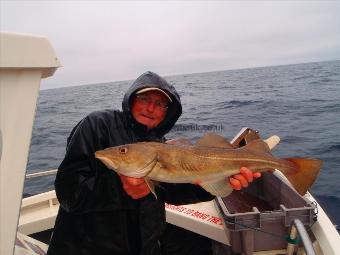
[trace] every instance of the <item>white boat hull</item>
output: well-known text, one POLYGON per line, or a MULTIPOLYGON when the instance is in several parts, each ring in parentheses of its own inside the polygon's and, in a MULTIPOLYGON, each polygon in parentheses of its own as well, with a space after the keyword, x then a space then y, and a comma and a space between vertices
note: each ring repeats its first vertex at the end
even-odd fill
MULTIPOLYGON (((219 212, 218 212, 214 201, 187 205, 177 206, 166 204, 166 218, 167 222, 189 230, 207 237, 226 245, 230 245, 228 231, 226 231, 222 223, 219 212)), ((59 206, 56 195, 54 190, 23 199, 19 221, 18 232, 28 235, 53 228, 59 206)), ((335 255, 339 254, 340 248, 340 236, 332 223, 324 211, 311 194, 307 193, 305 196, 306 199, 317 204, 318 210, 318 220, 312 225, 311 229, 316 239, 313 245, 318 255, 335 255)), ((256 252, 253 254, 277 254, 278 250, 274 251, 262 251, 256 252)))

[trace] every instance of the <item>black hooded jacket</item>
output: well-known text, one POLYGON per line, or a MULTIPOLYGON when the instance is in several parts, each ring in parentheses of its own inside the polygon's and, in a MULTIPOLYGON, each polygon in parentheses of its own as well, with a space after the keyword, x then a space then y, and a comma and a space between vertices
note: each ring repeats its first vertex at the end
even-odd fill
POLYGON ((182 204, 199 202, 214 199, 211 195, 196 185, 186 184, 171 184, 163 183, 157 189, 157 200, 151 194, 141 199, 133 199, 124 191, 119 176, 113 171, 108 169, 98 160, 94 156, 95 151, 114 146, 143 141, 165 141, 164 135, 172 128, 182 112, 180 98, 173 86, 169 85, 164 79, 152 72, 146 72, 137 79, 126 93, 122 105, 123 111, 109 110, 98 111, 90 114, 78 123, 72 131, 68 139, 66 154, 64 159, 59 167, 55 182, 55 189, 60 206, 48 252, 49 255, 58 254, 62 255, 73 254, 86 255, 91 254, 130 255, 145 254, 156 255, 161 254, 160 239, 164 230, 165 222, 165 213, 164 202, 175 204, 182 204), (130 110, 131 101, 135 92, 145 87, 157 87, 169 93, 173 102, 170 105, 165 118, 157 127, 148 132, 145 126, 140 124, 133 119, 130 110))

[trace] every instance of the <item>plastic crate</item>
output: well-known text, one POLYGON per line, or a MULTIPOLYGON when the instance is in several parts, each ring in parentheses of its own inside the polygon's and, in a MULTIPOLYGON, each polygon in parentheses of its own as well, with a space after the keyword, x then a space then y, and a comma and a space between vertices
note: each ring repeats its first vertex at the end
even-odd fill
POLYGON ((238 191, 234 191, 231 195, 225 198, 217 198, 221 216, 224 220, 225 228, 230 238, 230 242, 233 252, 245 254, 251 254, 255 251, 262 251, 280 249, 287 247, 287 242, 284 237, 289 235, 290 228, 294 219, 300 219, 305 226, 311 226, 313 222, 315 208, 314 204, 309 203, 306 199, 301 196, 284 182, 276 174, 268 173, 264 173, 262 178, 258 179, 242 192, 238 191))

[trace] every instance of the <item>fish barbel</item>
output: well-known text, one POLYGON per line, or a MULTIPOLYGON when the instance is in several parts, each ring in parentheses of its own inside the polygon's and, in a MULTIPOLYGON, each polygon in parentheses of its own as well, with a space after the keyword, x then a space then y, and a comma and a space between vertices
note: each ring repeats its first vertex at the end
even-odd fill
POLYGON ((95 157, 103 162, 108 168, 126 176, 145 179, 154 194, 152 181, 166 182, 171 183, 193 183, 198 184, 207 191, 216 196, 227 196, 232 192, 232 188, 226 183, 226 178, 235 174, 239 173, 241 167, 246 167, 254 172, 272 171, 276 169, 280 170, 287 178, 299 194, 304 195, 314 182, 322 166, 322 161, 317 159, 295 158, 280 159, 272 155, 268 146, 263 140, 259 139, 255 140, 240 148, 235 148, 223 137, 216 134, 209 133, 199 139, 195 145, 179 144, 167 144, 156 142, 143 142, 112 147, 95 152, 95 157))

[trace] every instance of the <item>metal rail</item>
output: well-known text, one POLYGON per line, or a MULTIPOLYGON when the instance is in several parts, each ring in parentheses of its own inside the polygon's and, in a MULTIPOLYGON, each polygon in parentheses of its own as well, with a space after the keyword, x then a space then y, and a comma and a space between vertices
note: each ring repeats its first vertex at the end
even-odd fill
POLYGON ((34 173, 30 174, 26 174, 25 178, 28 179, 44 176, 46 176, 56 174, 58 169, 52 169, 54 170, 50 170, 39 172, 34 173))

